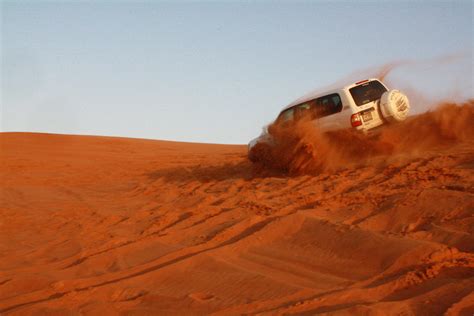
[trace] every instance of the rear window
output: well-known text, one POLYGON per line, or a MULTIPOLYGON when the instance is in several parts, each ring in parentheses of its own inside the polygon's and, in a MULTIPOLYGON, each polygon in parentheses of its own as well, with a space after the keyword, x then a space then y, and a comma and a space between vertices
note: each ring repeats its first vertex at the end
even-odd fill
POLYGON ((380 99, 383 93, 388 90, 378 81, 371 81, 366 83, 365 83, 352 88, 349 90, 357 106, 360 106, 373 101, 380 99))
POLYGON ((333 94, 311 100, 301 104, 292 107, 282 112, 279 117, 279 120, 283 122, 294 120, 297 120, 303 117, 309 117, 313 119, 319 118, 340 112, 342 109, 342 102, 339 94, 333 94))

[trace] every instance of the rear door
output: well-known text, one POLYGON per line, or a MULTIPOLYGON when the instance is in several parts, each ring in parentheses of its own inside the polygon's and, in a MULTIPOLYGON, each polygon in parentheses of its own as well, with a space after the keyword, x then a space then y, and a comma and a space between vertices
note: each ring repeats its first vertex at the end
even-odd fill
POLYGON ((380 81, 376 80, 365 82, 357 85, 349 89, 350 96, 351 96, 356 106, 356 111, 360 113, 362 118, 363 125, 365 129, 370 129, 383 124, 381 113, 379 109, 379 102, 382 95, 388 90, 380 81))

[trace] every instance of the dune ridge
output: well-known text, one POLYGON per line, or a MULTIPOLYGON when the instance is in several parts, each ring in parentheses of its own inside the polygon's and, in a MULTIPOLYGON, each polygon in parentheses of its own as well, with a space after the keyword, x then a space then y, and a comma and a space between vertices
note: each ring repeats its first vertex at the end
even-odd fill
POLYGON ((376 145, 369 155, 359 155, 357 163, 349 165, 345 154, 331 152, 331 159, 307 163, 307 156, 280 169, 251 164, 247 159, 246 146, 196 144, 134 139, 23 133, 0 133, 0 211, 0 314, 131 314, 194 314, 239 315, 243 314, 432 315, 471 315, 474 310, 474 147, 471 102, 459 107, 450 105, 407 122, 397 129, 388 129, 366 146, 376 145))

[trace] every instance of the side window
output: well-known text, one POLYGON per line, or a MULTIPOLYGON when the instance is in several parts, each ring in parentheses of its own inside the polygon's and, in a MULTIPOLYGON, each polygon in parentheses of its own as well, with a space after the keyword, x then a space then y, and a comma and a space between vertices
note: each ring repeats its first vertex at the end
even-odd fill
POLYGON ((290 108, 282 112, 279 117, 279 121, 284 122, 292 121, 294 117, 294 108, 290 108))
POLYGON ((278 121, 282 123, 291 121, 298 120, 304 117, 309 117, 313 119, 324 117, 342 111, 342 102, 340 96, 337 94, 332 94, 326 96, 311 100, 301 104, 292 107, 288 109, 283 111, 278 117, 278 121))
POLYGON ((307 102, 305 103, 304 103, 295 107, 294 108, 294 118, 297 120, 304 118, 311 114, 311 102, 307 102))
POLYGON ((307 116, 312 114, 312 105, 313 101, 310 101, 293 107, 286 110, 281 113, 278 118, 278 121, 282 123, 300 119, 307 116))
POLYGON ((316 113, 317 117, 322 117, 337 113, 341 111, 342 111, 342 102, 340 96, 337 94, 333 94, 326 96, 316 99, 316 113))

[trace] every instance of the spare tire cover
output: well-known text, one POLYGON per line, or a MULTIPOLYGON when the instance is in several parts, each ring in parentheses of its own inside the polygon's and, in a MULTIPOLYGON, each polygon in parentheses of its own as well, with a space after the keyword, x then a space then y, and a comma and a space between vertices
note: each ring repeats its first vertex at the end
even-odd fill
POLYGON ((384 93, 381 98, 380 102, 380 106, 382 114, 385 119, 390 122, 397 121, 401 121, 405 120, 408 114, 410 107, 408 97, 398 90, 391 90, 384 93))

